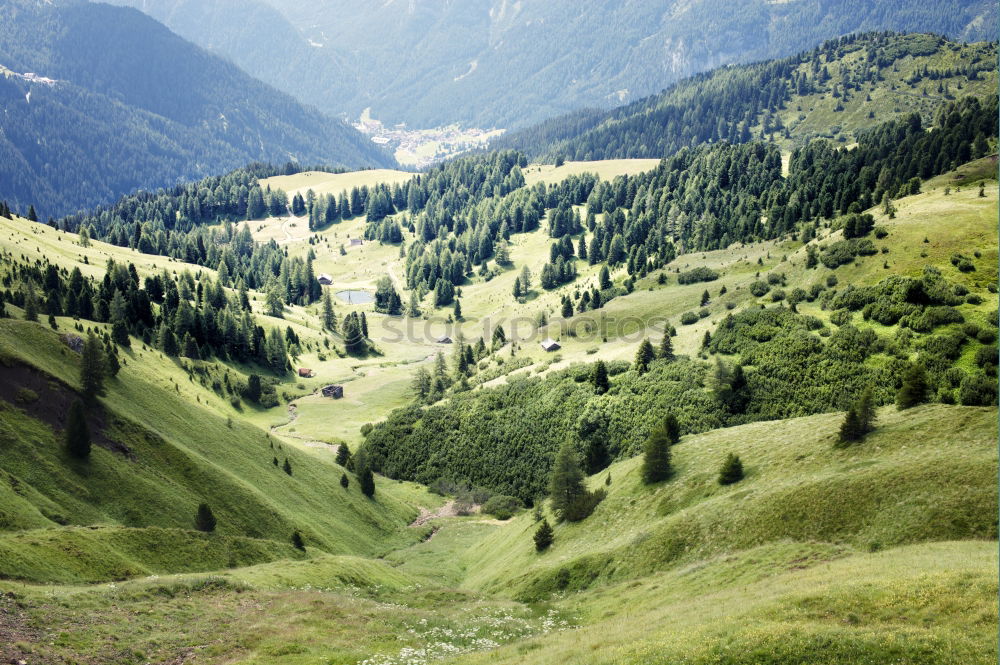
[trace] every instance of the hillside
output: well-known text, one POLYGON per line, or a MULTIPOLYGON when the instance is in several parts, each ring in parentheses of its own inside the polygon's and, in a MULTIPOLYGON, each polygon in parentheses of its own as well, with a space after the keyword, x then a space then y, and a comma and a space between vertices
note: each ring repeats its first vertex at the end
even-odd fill
POLYGON ((974 95, 986 100, 993 96, 997 88, 995 43, 964 44, 929 35, 899 35, 878 33, 833 40, 816 49, 789 58, 734 67, 724 67, 677 83, 662 92, 610 111, 578 111, 505 136, 493 143, 494 147, 524 150, 532 157, 580 159, 663 157, 685 146, 722 141, 734 143, 768 137, 786 149, 804 145, 814 138, 829 138, 848 145, 873 124, 915 112, 928 124, 941 104, 957 96, 974 95))
POLYGON ((729 3, 714 0, 663 3, 653 6, 641 1, 589 3, 585 8, 574 2, 483 0, 461 3, 389 2, 360 5, 344 0, 261 0, 237 5, 230 0, 115 0, 142 9, 188 39, 226 57, 272 85, 327 112, 358 116, 366 107, 389 127, 402 121, 417 129, 460 123, 472 127, 520 128, 584 107, 608 108, 645 97, 684 77, 724 65, 787 56, 824 40, 859 31, 884 30, 933 32, 968 42, 994 38, 989 28, 996 21, 996 7, 981 0, 911 4, 895 0, 840 2, 813 0, 794 2, 747 1, 735 12, 729 3), (282 52, 280 62, 268 54, 282 52))
POLYGON ((43 218, 95 207, 138 189, 150 189, 225 171, 255 161, 318 163, 356 167, 392 165, 395 161, 348 125, 331 119, 249 76, 230 63, 191 44, 136 10, 74 0, 46 4, 25 0, 8 0, 0 5, 0 100, 5 110, 4 130, 0 138, 0 175, 6 183, 3 198, 24 214, 32 203, 43 218), (33 73, 52 82, 25 79, 24 73, 33 73))

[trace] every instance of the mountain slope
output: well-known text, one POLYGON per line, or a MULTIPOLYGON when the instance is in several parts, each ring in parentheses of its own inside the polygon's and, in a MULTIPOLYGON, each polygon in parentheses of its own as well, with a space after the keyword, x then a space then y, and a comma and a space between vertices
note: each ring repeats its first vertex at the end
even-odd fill
POLYGON ((360 4, 346 0, 266 0, 283 12, 311 41, 354 54, 362 91, 351 103, 355 111, 370 105, 374 116, 388 123, 403 121, 419 126, 434 126, 456 121, 482 127, 520 127, 586 106, 607 107, 646 96, 683 77, 721 65, 790 55, 827 39, 854 32, 872 30, 929 31, 967 40, 990 39, 997 15, 995 4, 979 0, 956 0, 914 3, 897 0, 801 0, 797 2, 749 1, 736 6, 724 0, 654 3, 637 0, 578 3, 567 0, 476 0, 472 2, 392 1, 360 4))
POLYGON ((33 203, 41 215, 57 215, 104 202, 138 188, 152 188, 229 169, 257 160, 371 166, 390 165, 393 160, 351 128, 300 105, 295 100, 247 76, 237 68, 183 40, 136 10, 69 0, 53 4, 36 3, 29 0, 6 0, 0 7, 0 64, 6 68, 0 78, 0 103, 5 111, 0 146, 4 195, 19 210, 33 203), (48 83, 25 79, 25 72, 55 80, 48 83))
POLYGON ((996 43, 961 44, 926 34, 892 34, 876 33, 831 40, 816 49, 787 58, 734 67, 723 67, 679 82, 663 92, 610 111, 578 111, 496 139, 493 147, 519 149, 536 158, 562 156, 576 160, 667 156, 686 146, 717 141, 742 142, 767 136, 789 149, 818 137, 833 138, 842 143, 854 142, 862 131, 877 123, 917 111, 928 125, 939 107, 950 99, 971 94, 985 100, 997 95, 996 43))

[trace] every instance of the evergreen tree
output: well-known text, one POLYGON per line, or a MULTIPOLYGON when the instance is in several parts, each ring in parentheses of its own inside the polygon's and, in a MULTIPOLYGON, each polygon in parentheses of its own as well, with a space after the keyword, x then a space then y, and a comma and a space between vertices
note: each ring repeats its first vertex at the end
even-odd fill
POLYGON ((533 538, 535 546, 537 552, 542 552, 550 547, 554 539, 554 532, 548 521, 543 519, 541 523, 535 532, 533 538))
POLYGON ((261 377, 257 374, 253 373, 248 376, 247 388, 244 395, 248 400, 254 403, 258 403, 261 397, 262 392, 261 377))
POLYGON ((644 484, 652 484, 664 480, 671 475, 671 452, 670 448, 673 441, 665 423, 655 428, 645 442, 643 448, 643 461, 641 469, 641 476, 644 484))
POLYGON ((342 473, 341 479, 340 480, 340 484, 344 489, 348 489, 349 487, 349 479, 346 473, 342 473))
POLYGON ((32 222, 37 222, 38 220, 37 214, 32 203, 29 208, 27 219, 32 222))
POLYGON ((700 306, 705 307, 710 301, 710 295, 708 291, 709 290, 705 290, 702 295, 700 303, 700 306))
POLYGON ((362 492, 366 496, 370 498, 374 496, 376 490, 373 473, 367 453, 364 447, 360 448, 355 456, 355 474, 362 492))
POLYGON ((38 303, 33 284, 29 280, 24 299, 24 317, 25 321, 38 322, 38 303))
POLYGON ((342 467, 347 468, 348 463, 351 456, 349 446, 345 443, 338 444, 338 449, 335 458, 335 462, 342 467))
POLYGON ((739 456, 729 452, 720 470, 718 479, 719 485, 727 485, 736 483, 743 479, 744 475, 743 466, 739 456))
POLYGON ((598 360, 595 363, 591 376, 591 381, 594 386, 595 394, 602 395, 608 392, 610 386, 607 367, 603 360, 598 360))
POLYGON ((915 363, 908 368, 903 375, 902 385, 896 395, 896 403, 897 409, 902 410, 910 408, 926 401, 929 388, 927 381, 926 372, 923 365, 915 363))
POLYGON ((609 271, 606 265, 601 268, 599 275, 599 288, 603 290, 611 288, 612 284, 610 277, 609 271))
POLYGON ((560 520, 577 521, 587 515, 582 515, 588 494, 584 481, 584 476, 573 441, 567 437, 558 451, 550 476, 550 494, 553 510, 560 520))
POLYGON ((71 405, 68 416, 67 427, 65 433, 65 445, 68 453, 73 457, 79 459, 88 459, 91 451, 91 439, 88 425, 86 419, 85 404, 79 399, 75 399, 71 405))
POLYGON ((301 551, 305 551, 305 547, 304 540, 301 534, 298 530, 294 530, 292 534, 291 539, 292 546, 301 551))
POLYGON ((462 318, 462 313, 460 301, 456 298, 454 302, 454 317, 456 321, 461 321, 463 317, 462 318))
POLYGON ((335 329, 335 318, 332 300, 329 291, 325 289, 322 299, 322 324, 324 329, 333 332, 335 329))
POLYGON ((283 466, 283 470, 286 474, 291 476, 292 474, 292 467, 287 457, 286 456, 283 466))
POLYGON ((870 387, 864 390, 858 400, 848 409, 840 429, 839 444, 845 444, 860 441, 869 433, 874 430, 874 424, 876 417, 872 392, 870 387))
POLYGON ((199 504, 194 523, 195 529, 203 532, 210 533, 214 531, 217 525, 217 521, 209 505, 203 502, 199 504))
POLYGON ((649 368, 649 364, 655 359, 655 352, 648 338, 642 341, 637 349, 635 361, 635 369, 639 374, 643 374, 647 372, 649 368))
POLYGON ((179 349, 177 339, 169 325, 165 323, 160 325, 159 345, 164 354, 170 357, 176 357, 179 353, 179 349))
POLYGON ((81 392, 85 401, 92 403, 100 396, 104 394, 104 382, 107 364, 103 344, 97 336, 91 332, 85 341, 81 356, 80 375, 81 392))
POLYGON ((658 357, 668 361, 673 361, 675 358, 672 342, 669 331, 665 331, 659 348, 658 357))

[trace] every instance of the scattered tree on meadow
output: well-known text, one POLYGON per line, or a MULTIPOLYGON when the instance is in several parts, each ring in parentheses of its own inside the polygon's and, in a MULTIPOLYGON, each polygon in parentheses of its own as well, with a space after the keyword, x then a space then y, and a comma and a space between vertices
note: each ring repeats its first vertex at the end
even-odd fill
POLYGON ((367 453, 363 446, 357 452, 354 458, 355 470, 355 474, 362 492, 366 496, 370 498, 374 496, 376 490, 373 473, 367 453))
POLYGON ((287 457, 286 457, 283 465, 283 469, 286 474, 291 475, 292 475, 292 467, 287 457))
POLYGON ((336 320, 331 297, 328 290, 324 290, 322 301, 322 325, 324 330, 335 332, 336 330, 336 320))
POLYGON ((641 476, 644 484, 652 484, 667 479, 671 473, 671 446, 673 441, 665 422, 652 431, 643 446, 643 461, 641 469, 641 476))
POLYGON ((342 467, 347 468, 347 466, 351 456, 350 449, 346 443, 339 443, 335 458, 335 462, 342 467))
POLYGON ((720 470, 718 479, 719 485, 727 485, 736 483, 743 479, 744 475, 744 471, 742 463, 738 455, 729 452, 720 470))
POLYGON ((346 490, 349 486, 349 479, 346 473, 342 473, 342 475, 340 481, 341 486, 346 490))
POLYGON ((79 399, 75 399, 71 405, 68 416, 67 427, 65 431, 65 445, 68 452, 72 457, 79 459, 88 459, 91 451, 91 439, 88 425, 86 419, 85 404, 79 399))
POLYGON ((194 524, 196 529, 203 532, 210 533, 214 531, 217 525, 217 521, 209 505, 203 502, 199 504, 196 515, 194 524))
POLYGON ((897 409, 902 410, 910 408, 926 401, 929 387, 924 366, 918 363, 914 363, 904 372, 901 386, 896 395, 896 403, 897 409))
POLYGON ((294 530, 292 534, 291 539, 292 546, 301 551, 305 551, 305 547, 304 540, 301 534, 298 530, 294 530))
POLYGON ((542 552, 550 547, 554 539, 554 532, 548 521, 543 519, 541 523, 535 532, 533 537, 535 546, 537 552, 542 552))
POLYGON ((840 429, 839 443, 844 444, 860 441, 873 430, 876 417, 871 388, 866 388, 856 402, 848 409, 840 429))
POLYGON ((676 417, 673 413, 669 413, 664 417, 663 428, 667 435, 671 445, 677 444, 680 440, 681 432, 679 423, 676 417))
POLYGON ((104 383, 106 368, 106 360, 103 345, 99 338, 92 332, 88 334, 83 348, 81 357, 80 376, 81 392, 85 401, 92 403, 100 396, 104 394, 104 383))
POLYGON ((673 361, 675 358, 672 342, 669 330, 665 331, 659 348, 658 357, 668 361, 673 361))
POLYGON ((578 521, 587 518, 603 495, 596 496, 586 489, 584 473, 581 468, 576 448, 571 438, 567 437, 558 451, 550 476, 550 494, 553 510, 560 521, 578 521))

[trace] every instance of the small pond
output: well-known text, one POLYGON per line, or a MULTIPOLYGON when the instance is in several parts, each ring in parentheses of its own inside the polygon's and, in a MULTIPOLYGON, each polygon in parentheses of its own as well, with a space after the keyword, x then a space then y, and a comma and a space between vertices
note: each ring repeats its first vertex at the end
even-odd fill
POLYGON ((336 297, 347 303, 354 304, 366 304, 374 302, 374 297, 370 292, 359 290, 343 290, 335 293, 336 297))

